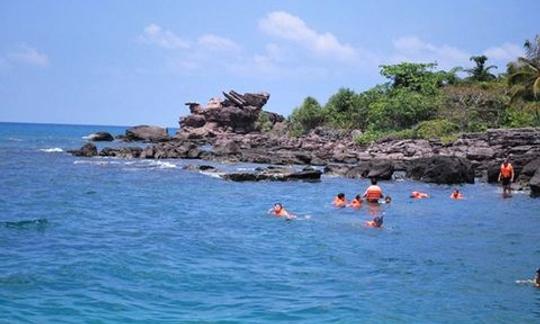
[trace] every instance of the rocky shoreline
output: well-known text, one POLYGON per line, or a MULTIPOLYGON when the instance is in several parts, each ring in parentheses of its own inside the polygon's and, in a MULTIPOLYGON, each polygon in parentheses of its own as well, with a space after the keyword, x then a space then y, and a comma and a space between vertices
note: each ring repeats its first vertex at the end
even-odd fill
MULTIPOLYGON (((252 93, 242 94, 232 91, 224 94, 226 99, 212 98, 206 106, 191 102, 187 104, 192 114, 180 119, 180 129, 174 137, 168 137, 165 129, 153 126, 138 126, 127 130, 124 139, 151 142, 145 147, 105 148, 98 152, 90 142, 79 150, 70 151, 75 155, 86 156, 110 156, 122 158, 163 159, 198 159, 225 162, 246 162, 276 165, 310 165, 324 167, 325 173, 352 178, 371 177, 388 180, 398 175, 425 182, 445 184, 474 183, 476 177, 496 183, 500 164, 504 158, 509 157, 514 165, 516 176, 516 189, 530 189, 532 197, 540 195, 540 128, 492 129, 482 133, 463 134, 454 142, 444 143, 439 140, 386 140, 366 146, 358 145, 353 139, 360 131, 344 132, 326 128, 316 128, 306 135, 296 138, 288 136, 286 122, 283 116, 261 110, 270 97, 268 93, 252 93), (261 114, 267 115, 264 119, 269 130, 261 131, 261 114)), ((266 181, 265 177, 255 177, 251 175, 243 178, 266 181)))

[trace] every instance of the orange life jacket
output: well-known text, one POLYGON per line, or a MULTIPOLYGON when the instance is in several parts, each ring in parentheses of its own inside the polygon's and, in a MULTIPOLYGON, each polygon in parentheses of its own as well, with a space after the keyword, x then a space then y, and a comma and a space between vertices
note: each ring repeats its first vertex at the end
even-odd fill
POLYGON ((509 162, 505 167, 504 163, 503 163, 500 168, 500 172, 502 177, 506 178, 510 178, 512 174, 513 170, 513 168, 511 164, 509 162))
POLYGON ((376 202, 383 197, 382 191, 380 187, 376 185, 372 185, 368 187, 365 194, 366 197, 369 202, 376 202))

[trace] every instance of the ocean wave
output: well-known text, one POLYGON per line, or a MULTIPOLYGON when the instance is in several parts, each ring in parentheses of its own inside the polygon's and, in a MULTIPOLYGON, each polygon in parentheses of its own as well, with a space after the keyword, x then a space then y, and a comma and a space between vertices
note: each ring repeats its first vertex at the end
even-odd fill
POLYGON ((18 221, 8 221, 0 222, 4 227, 10 228, 21 229, 34 227, 37 228, 41 228, 48 225, 48 220, 43 218, 39 218, 41 219, 24 220, 18 221))
POLYGON ((175 168, 178 167, 174 164, 170 162, 164 161, 152 161, 150 164, 151 166, 155 166, 156 168, 165 169, 171 168, 175 168))
POLYGON ((40 151, 50 153, 56 153, 63 152, 63 149, 56 147, 52 148, 40 149, 40 151))

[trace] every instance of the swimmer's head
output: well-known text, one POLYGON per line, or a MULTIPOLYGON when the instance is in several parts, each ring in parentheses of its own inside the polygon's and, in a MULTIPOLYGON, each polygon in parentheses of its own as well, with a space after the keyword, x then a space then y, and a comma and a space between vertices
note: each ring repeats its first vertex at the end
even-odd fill
POLYGON ((392 199, 390 196, 386 196, 384 199, 385 203, 391 203, 392 199))
POLYGON ((539 277, 540 277, 540 269, 539 267, 536 271, 536 276, 539 277))
POLYGON ((361 195, 356 195, 355 198, 357 201, 361 201, 362 199, 361 195))
POLYGON ((338 193, 337 196, 338 197, 336 198, 343 199, 345 198, 345 194, 343 193, 338 193))
POLYGON ((377 179, 374 177, 373 177, 369 180, 371 180, 371 184, 373 185, 376 185, 377 183, 377 179))
POLYGON ((274 210, 281 210, 283 207, 282 203, 275 203, 274 206, 274 210))

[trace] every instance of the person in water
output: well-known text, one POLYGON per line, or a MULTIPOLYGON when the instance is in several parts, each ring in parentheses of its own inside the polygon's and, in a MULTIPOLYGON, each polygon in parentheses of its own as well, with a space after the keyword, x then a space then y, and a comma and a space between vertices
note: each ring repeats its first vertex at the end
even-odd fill
POLYGON ((384 196, 381 188, 377 185, 377 181, 376 178, 371 178, 371 184, 366 190, 363 196, 369 203, 379 203, 379 200, 383 198, 384 196))
POLYGON ((420 199, 429 198, 429 195, 426 193, 416 191, 412 191, 414 192, 411 192, 410 198, 416 199, 420 199))
POLYGON ((361 207, 363 201, 360 195, 356 195, 356 197, 346 206, 357 209, 361 207))
POLYGON ((366 225, 369 227, 379 228, 383 227, 383 220, 384 216, 380 215, 382 216, 377 216, 373 218, 373 220, 366 222, 366 225))
POLYGON ((511 195, 511 184, 514 180, 514 170, 512 164, 510 163, 508 158, 501 164, 500 169, 499 175, 498 177, 498 181, 501 182, 503 189, 503 194, 506 195, 511 195))
POLYGON ((338 193, 336 197, 334 199, 333 204, 335 207, 342 208, 346 206, 347 205, 347 201, 344 193, 338 193))
POLYGON ((539 267, 536 271, 535 277, 534 279, 534 283, 536 287, 540 288, 540 269, 539 267))
POLYGON ((269 211, 269 213, 274 215, 278 217, 283 217, 289 220, 294 218, 294 215, 291 214, 284 208, 282 203, 275 203, 273 207, 269 211))
POLYGON ((464 198, 463 194, 456 188, 452 193, 451 192, 450 198, 455 200, 459 200, 464 198))
POLYGON ((386 204, 390 204, 392 202, 392 198, 390 196, 386 196, 384 199, 384 203, 386 204))

